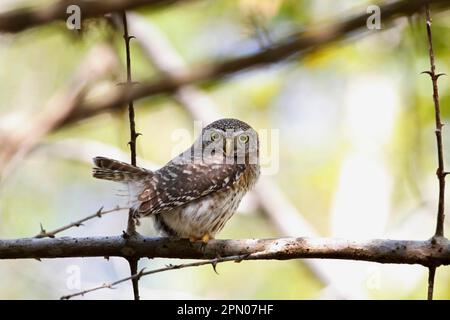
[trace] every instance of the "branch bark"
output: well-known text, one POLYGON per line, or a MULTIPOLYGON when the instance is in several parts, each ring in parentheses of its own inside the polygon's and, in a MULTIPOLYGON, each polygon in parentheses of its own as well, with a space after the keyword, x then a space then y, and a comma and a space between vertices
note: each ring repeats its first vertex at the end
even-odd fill
POLYGON ((350 240, 327 238, 286 238, 264 239, 220 240, 211 240, 206 246, 201 242, 192 243, 185 239, 159 238, 151 238, 139 236, 125 239, 121 236, 106 236, 104 237, 93 237, 75 238, 69 237, 36 239, 29 238, 6 240, 0 240, 0 259, 53 258, 84 257, 107 257, 114 256, 127 258, 132 257, 196 259, 210 259, 247 254, 261 253, 254 259, 263 260, 273 259, 280 260, 307 258, 340 259, 368 261, 381 263, 418 264, 429 266, 450 265, 450 241, 444 238, 435 241, 430 240, 420 241, 374 239, 376 240, 350 240))
POLYGON ((97 17, 107 13, 118 12, 143 6, 152 7, 157 7, 168 6, 181 0, 110 0, 106 1, 102 0, 61 0, 46 6, 31 8, 23 8, 0 14, 0 32, 17 32, 22 31, 28 28, 50 23, 56 20, 63 21, 68 18, 67 8, 71 5, 76 5, 80 7, 81 13, 83 19, 97 17))

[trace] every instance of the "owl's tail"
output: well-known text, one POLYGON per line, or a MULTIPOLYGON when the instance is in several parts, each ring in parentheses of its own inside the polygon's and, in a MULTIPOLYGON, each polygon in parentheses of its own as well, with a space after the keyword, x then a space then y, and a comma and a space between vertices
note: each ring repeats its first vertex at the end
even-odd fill
POLYGON ((100 179, 110 180, 112 181, 125 183, 132 182, 137 182, 143 179, 152 175, 152 172, 148 170, 128 164, 127 163, 104 157, 96 157, 92 160, 94 161, 94 166, 92 170, 93 177, 100 179))

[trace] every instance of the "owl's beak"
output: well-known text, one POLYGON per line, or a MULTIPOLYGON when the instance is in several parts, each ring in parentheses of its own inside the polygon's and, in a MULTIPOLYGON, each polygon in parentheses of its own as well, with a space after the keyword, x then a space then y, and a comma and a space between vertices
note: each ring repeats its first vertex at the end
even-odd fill
POLYGON ((226 156, 232 156, 234 151, 234 143, 233 139, 227 138, 226 137, 225 144, 225 152, 226 156))

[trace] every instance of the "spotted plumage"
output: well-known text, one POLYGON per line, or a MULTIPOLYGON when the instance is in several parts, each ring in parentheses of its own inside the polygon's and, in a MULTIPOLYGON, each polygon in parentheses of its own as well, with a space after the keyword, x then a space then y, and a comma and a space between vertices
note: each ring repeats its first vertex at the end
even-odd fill
POLYGON ((156 228, 164 234, 168 236, 207 241, 220 231, 236 210, 243 196, 256 182, 259 176, 259 146, 258 135, 247 123, 234 119, 221 119, 210 124, 203 129, 202 133, 190 148, 172 160, 163 167, 154 172, 111 159, 100 157, 94 158, 93 176, 100 179, 105 179, 125 183, 130 187, 133 207, 136 217, 150 216, 154 219, 156 228))

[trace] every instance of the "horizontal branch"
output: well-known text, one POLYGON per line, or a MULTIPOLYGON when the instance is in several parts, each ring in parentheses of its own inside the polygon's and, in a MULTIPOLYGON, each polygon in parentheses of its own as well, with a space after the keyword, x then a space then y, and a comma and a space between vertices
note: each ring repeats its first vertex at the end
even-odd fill
POLYGON ((64 21, 71 15, 67 13, 67 8, 71 5, 77 5, 80 9, 82 19, 100 16, 112 12, 118 12, 143 6, 151 7, 159 7, 181 1, 179 0, 110 0, 106 1, 102 0, 60 0, 47 6, 43 6, 35 8, 22 8, 0 14, 0 32, 18 32, 28 28, 49 23, 56 20, 64 21))
POLYGON ((381 263, 418 264, 429 266, 450 265, 450 241, 445 238, 421 241, 393 240, 349 240, 325 238, 289 238, 267 239, 217 240, 212 240, 203 246, 201 242, 192 243, 184 239, 158 238, 150 238, 138 236, 125 239, 121 236, 106 236, 104 237, 95 237, 73 238, 69 237, 40 239, 30 238, 7 240, 0 240, 0 259, 91 257, 104 257, 117 256, 127 258, 132 257, 198 259, 210 259, 248 254, 250 260, 270 259, 285 260, 289 259, 306 258, 339 259, 369 261, 381 263))
MULTIPOLYGON (((74 122, 101 113, 114 111, 123 108, 129 101, 164 93, 173 93, 181 87, 191 84, 196 84, 214 80, 218 80, 230 75, 247 69, 278 62, 297 54, 309 51, 338 40, 358 30, 368 31, 367 26, 367 19, 371 15, 364 10, 361 14, 332 23, 319 25, 294 34, 256 53, 226 60, 219 63, 208 63, 192 67, 188 70, 179 70, 179 72, 164 76, 158 80, 144 82, 140 85, 116 87, 93 102, 84 102, 77 111, 68 118, 64 124, 74 122)), ((405 0, 381 5, 380 10, 384 27, 395 18, 401 16, 409 15, 420 10, 425 4, 430 3, 446 8, 450 7, 450 0, 405 0)))

